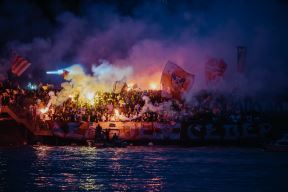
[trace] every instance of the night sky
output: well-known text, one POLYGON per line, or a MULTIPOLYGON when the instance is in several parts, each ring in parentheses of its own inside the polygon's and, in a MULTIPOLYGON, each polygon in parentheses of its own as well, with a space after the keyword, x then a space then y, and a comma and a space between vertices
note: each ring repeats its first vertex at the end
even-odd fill
POLYGON ((236 1, 224 0, 139 0, 97 0, 93 1, 69 0, 16 1, 12 0, 0 0, 0 60, 2 73, 9 68, 9 50, 14 50, 26 57, 32 62, 32 66, 27 73, 31 73, 35 78, 44 75, 45 70, 53 70, 69 66, 76 63, 83 65, 88 72, 93 64, 97 65, 100 59, 104 59, 115 65, 124 66, 128 65, 133 67, 135 76, 143 75, 156 76, 155 71, 160 72, 168 59, 175 62, 191 73, 196 74, 197 82, 194 89, 199 89, 202 85, 202 73, 205 61, 212 57, 223 58, 228 65, 228 70, 225 78, 229 81, 234 79, 236 74, 236 46, 247 46, 247 65, 245 69, 245 89, 257 95, 287 95, 288 83, 288 56, 287 51, 288 35, 288 0, 266 0, 268 1, 250 0, 240 0, 236 1))

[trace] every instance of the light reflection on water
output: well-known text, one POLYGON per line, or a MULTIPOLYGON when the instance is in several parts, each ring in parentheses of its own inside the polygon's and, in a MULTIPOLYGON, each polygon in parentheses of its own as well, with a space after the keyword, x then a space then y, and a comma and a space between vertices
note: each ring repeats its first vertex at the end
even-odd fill
POLYGON ((5 185, 7 185, 6 180, 5 174, 6 176, 7 174, 7 169, 4 168, 7 167, 7 161, 1 151, 0 149, 0 191, 5 191, 5 185))
POLYGON ((223 148, 188 148, 134 147, 115 149, 111 148, 103 149, 98 149, 90 147, 66 147, 34 146, 32 147, 6 148, 0 148, 0 191, 119 191, 245 191, 249 190, 256 191, 281 191, 288 188, 286 180, 288 173, 288 153, 270 153, 255 149, 223 148))

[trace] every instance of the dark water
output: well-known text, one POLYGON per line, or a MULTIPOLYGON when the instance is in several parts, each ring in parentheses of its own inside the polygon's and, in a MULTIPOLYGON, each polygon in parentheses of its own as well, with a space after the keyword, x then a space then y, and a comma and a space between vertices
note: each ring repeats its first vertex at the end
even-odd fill
POLYGON ((100 149, 85 147, 58 147, 36 146, 34 147, 6 148, 0 148, 0 191, 120 191, 238 191, 288 191, 288 153, 280 153, 266 152, 260 149, 222 148, 203 147, 197 148, 183 148, 171 147, 167 148, 153 147, 131 147, 123 149, 100 149))

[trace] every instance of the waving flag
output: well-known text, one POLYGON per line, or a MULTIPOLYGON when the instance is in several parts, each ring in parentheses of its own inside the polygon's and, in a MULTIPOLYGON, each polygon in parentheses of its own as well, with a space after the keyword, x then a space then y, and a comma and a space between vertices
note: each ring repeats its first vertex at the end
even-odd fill
POLYGON ((243 73, 245 69, 246 62, 247 48, 242 46, 238 46, 240 47, 237 47, 237 70, 239 73, 243 73))
POLYGON ((11 69, 12 73, 16 75, 17 76, 21 76, 25 71, 31 64, 27 59, 15 53, 14 53, 11 60, 11 69))
POLYGON ((225 63, 223 59, 212 58, 208 60, 205 65, 205 70, 206 82, 208 83, 212 81, 218 80, 218 79, 223 77, 225 72, 227 68, 227 64, 225 63))
POLYGON ((127 86, 126 79, 124 76, 124 78, 120 80, 115 82, 113 88, 113 92, 116 93, 120 93, 127 89, 127 86))
POLYGON ((162 91, 169 93, 175 98, 180 99, 183 93, 184 93, 189 90, 189 88, 193 85, 195 77, 194 75, 187 72, 176 64, 170 61, 168 61, 163 71, 161 79, 162 91))

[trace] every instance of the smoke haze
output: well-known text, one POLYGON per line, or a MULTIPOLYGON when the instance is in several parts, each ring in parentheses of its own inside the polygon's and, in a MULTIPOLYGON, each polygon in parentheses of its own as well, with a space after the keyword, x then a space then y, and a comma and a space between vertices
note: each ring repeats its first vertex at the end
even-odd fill
POLYGON ((286 50, 288 29, 287 25, 288 7, 287 1, 247 1, 210 0, 204 1, 196 0, 188 1, 164 0, 132 1, 74 1, 49 1, 37 2, 11 1, 5 0, 0 2, 0 13, 1 58, 2 68, 8 68, 9 64, 5 50, 13 49, 31 60, 33 66, 25 73, 32 73, 33 69, 50 70, 55 70, 68 67, 75 63, 80 63, 88 73, 94 74, 100 71, 109 69, 109 76, 100 78, 108 80, 111 75, 119 80, 126 75, 128 82, 136 83, 143 88, 147 88, 151 82, 159 83, 162 70, 167 61, 171 60, 196 76, 195 83, 191 93, 205 88, 204 73, 204 64, 211 57, 223 58, 228 65, 224 80, 218 88, 231 91, 236 87, 244 94, 263 96, 283 94, 287 89, 288 56, 286 50), (237 45, 246 46, 248 51, 246 68, 244 77, 236 73, 236 49, 237 45), (100 65, 99 61, 104 59, 113 64, 106 64, 100 65), (123 73, 114 73, 120 69, 124 69, 123 73), (115 71, 111 70, 113 65, 115 71))

